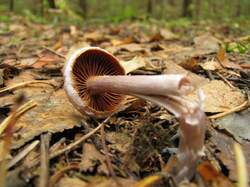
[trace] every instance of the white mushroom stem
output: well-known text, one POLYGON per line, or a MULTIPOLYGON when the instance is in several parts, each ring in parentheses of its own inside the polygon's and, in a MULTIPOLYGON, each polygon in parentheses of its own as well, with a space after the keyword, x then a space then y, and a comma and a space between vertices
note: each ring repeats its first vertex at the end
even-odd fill
POLYGON ((96 94, 99 92, 101 93, 107 91, 113 92, 130 95, 141 94, 151 95, 166 96, 170 94, 177 95, 184 94, 191 91, 192 87, 190 83, 187 78, 183 75, 159 75, 147 76, 143 75, 133 76, 128 76, 94 76, 88 79, 87 83, 87 87, 92 94, 96 94))
POLYGON ((179 130, 180 138, 179 148, 177 154, 177 164, 174 169, 170 172, 177 183, 181 182, 184 178, 190 179, 193 175, 195 171, 196 162, 202 154, 205 136, 205 127, 208 122, 205 114, 202 109, 201 104, 194 101, 191 101, 184 97, 184 95, 193 89, 190 83, 184 75, 159 75, 157 76, 101 76, 91 77, 87 82, 87 87, 91 94, 95 94, 107 91, 123 94, 132 95, 152 102, 165 108, 176 116, 180 121, 180 126, 179 130))
POLYGON ((173 164, 176 166, 170 172, 177 183, 178 183, 185 179, 191 179, 195 172, 196 163, 203 154, 205 135, 205 131, 208 121, 206 116, 202 109, 201 104, 188 100, 182 96, 175 96, 171 95, 167 96, 156 96, 140 95, 136 95, 136 96, 150 101, 154 103, 164 107, 169 111, 175 115, 180 121, 180 125, 179 132, 180 138, 179 147, 176 155, 177 159, 177 164, 173 164))

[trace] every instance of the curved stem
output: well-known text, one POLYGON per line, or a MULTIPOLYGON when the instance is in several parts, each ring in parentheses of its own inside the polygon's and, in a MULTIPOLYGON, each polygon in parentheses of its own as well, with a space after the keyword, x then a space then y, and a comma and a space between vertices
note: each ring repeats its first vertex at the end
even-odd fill
POLYGON ((87 87, 92 94, 96 94, 100 92, 109 91, 118 93, 122 94, 133 95, 139 94, 148 95, 159 95, 166 96, 170 94, 177 95, 184 94, 192 90, 192 86, 188 80, 184 75, 156 75, 150 76, 138 75, 136 76, 94 76, 88 79, 87 83, 87 87))
POLYGON ((184 96, 187 92, 192 90, 193 88, 187 78, 183 75, 157 75, 155 76, 93 76, 87 80, 87 90, 93 95, 104 92, 115 92, 115 93, 131 95, 148 100, 165 108, 176 116, 180 121, 180 128, 179 132, 180 136, 179 148, 176 155, 177 159, 176 167, 169 173, 173 175, 174 179, 177 183, 181 182, 185 178, 191 178, 195 171, 196 162, 200 157, 203 150, 207 120, 206 116, 202 109, 201 104, 196 102, 187 100, 184 96), (176 176, 175 171, 179 171, 176 176))

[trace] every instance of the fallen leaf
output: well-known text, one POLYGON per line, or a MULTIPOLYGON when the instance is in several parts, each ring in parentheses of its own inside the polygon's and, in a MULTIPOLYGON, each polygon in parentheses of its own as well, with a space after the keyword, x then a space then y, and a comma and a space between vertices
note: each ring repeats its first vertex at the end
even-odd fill
POLYGON ((179 65, 186 69, 187 70, 191 70, 189 71, 196 72, 194 71, 198 70, 199 64, 199 62, 197 58, 192 57, 192 58, 180 63, 179 65))
POLYGON ((118 39, 112 39, 111 41, 112 45, 117 46, 121 45, 128 44, 135 42, 134 38, 130 36, 125 38, 124 38, 120 40, 118 39))
POLYGON ((236 140, 241 141, 242 139, 250 141, 250 118, 250 109, 248 109, 239 113, 234 113, 226 116, 222 118, 215 121, 214 126, 215 126, 220 129, 226 130, 228 132, 233 135, 236 140))
POLYGON ((39 59, 37 57, 33 57, 31 58, 23 58, 18 61, 16 65, 16 67, 21 68, 27 68, 32 67, 33 64, 37 62, 36 61, 39 59))
POLYGON ((134 43, 130 43, 132 44, 127 44, 121 45, 119 46, 120 50, 125 50, 129 52, 144 52, 148 49, 145 49, 142 45, 134 43))
POLYGON ((228 178, 226 178, 223 174, 218 171, 207 161, 204 161, 200 164, 199 164, 197 168, 198 172, 202 178, 204 182, 207 186, 222 187, 233 187, 234 185, 230 182, 228 178))
POLYGON ((2 87, 4 83, 4 69, 0 69, 0 86, 2 87))
MULTIPOLYGON (((232 137, 229 136, 213 128, 209 128, 209 133, 212 136, 208 139, 206 147, 207 147, 219 162, 223 166, 225 171, 228 172, 229 178, 234 181, 238 180, 237 179, 237 175, 236 170, 237 172, 236 165, 236 160, 234 150, 234 144, 235 142, 232 137)), ((250 163, 250 143, 246 141, 242 141, 241 146, 243 150, 246 159, 246 163, 248 163, 250 163)), ((247 165, 248 174, 250 171, 250 165, 248 164, 247 165)))
POLYGON ((113 149, 117 150, 122 153, 125 154, 128 150, 129 146, 132 142, 132 138, 125 133, 119 132, 107 132, 106 134, 106 138, 108 142, 112 143, 113 144, 109 145, 113 149))
POLYGON ((235 63, 230 62, 226 56, 226 53, 224 49, 222 48, 220 48, 220 49, 216 55, 217 60, 218 60, 223 67, 227 68, 238 69, 242 69, 240 65, 235 63))
POLYGON ((210 52, 210 53, 213 52, 217 52, 219 50, 220 46, 219 44, 221 43, 220 40, 219 40, 213 36, 209 33, 205 33, 205 34, 198 36, 194 38, 194 42, 195 48, 200 49, 204 49, 210 52))
MULTIPOLYGON (((245 95, 238 89, 233 89, 226 84, 222 81, 216 80, 212 80, 205 84, 204 84, 197 88, 197 89, 201 89, 204 93, 205 94, 204 109, 205 112, 217 113, 218 112, 224 112, 236 107, 242 104, 245 100, 245 95)), ((197 100, 198 102, 198 98, 197 91, 194 92, 188 95, 189 98, 193 100, 197 100)))
POLYGON ((93 172, 97 165, 97 170, 99 174, 103 174, 108 175, 109 173, 108 169, 105 163, 105 156, 100 153, 93 144, 88 143, 84 143, 83 146, 83 152, 80 165, 81 166, 81 170, 87 172, 93 172))
POLYGON ((169 30, 165 28, 163 28, 155 34, 151 36, 149 41, 151 42, 165 40, 173 40, 178 38, 178 36, 169 30))
POLYGON ((59 68, 63 67, 64 63, 64 59, 63 59, 56 55, 48 51, 46 51, 42 52, 39 56, 40 56, 32 65, 33 68, 59 68))
POLYGON ((109 39, 104 36, 104 33, 102 33, 98 31, 96 31, 92 32, 84 33, 84 39, 91 42, 98 42, 98 43, 109 40, 109 39))
POLYGON ((199 65, 205 70, 209 70, 213 71, 218 70, 223 68, 217 61, 213 60, 209 61, 204 62, 206 63, 200 63, 199 65))
POLYGON ((144 67, 146 65, 144 59, 142 57, 138 56, 136 57, 135 57, 132 59, 128 61, 120 61, 120 63, 123 67, 125 70, 126 74, 127 74, 140 68, 144 67))
POLYGON ((66 129, 70 129, 76 126, 80 126, 82 120, 84 120, 83 116, 79 114, 74 107, 70 104, 63 89, 57 91, 52 94, 43 94, 43 96, 37 100, 34 98, 35 101, 37 101, 38 105, 37 107, 25 114, 16 122, 15 128, 21 129, 14 134, 14 141, 13 139, 12 149, 16 149, 23 145, 28 141, 39 135, 44 132, 49 132, 53 133, 60 132, 64 131, 66 129))
POLYGON ((55 185, 58 187, 70 187, 68 186, 73 187, 87 187, 88 185, 88 183, 75 177, 75 178, 64 177, 58 182, 59 183, 55 185))
POLYGON ((164 73, 169 74, 182 74, 187 75, 188 78, 196 88, 198 88, 203 85, 207 84, 209 81, 209 80, 205 78, 194 73, 190 72, 186 70, 182 67, 175 63, 168 61, 166 63, 166 67, 164 71, 164 73))

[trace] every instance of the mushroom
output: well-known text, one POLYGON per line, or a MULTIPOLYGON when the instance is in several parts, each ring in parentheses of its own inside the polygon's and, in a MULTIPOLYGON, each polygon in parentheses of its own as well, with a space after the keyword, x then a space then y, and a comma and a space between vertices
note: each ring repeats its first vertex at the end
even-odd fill
POLYGON ((64 87, 71 101, 81 113, 87 114, 93 116, 104 116, 116 110, 125 97, 124 95, 132 95, 139 96, 144 95, 157 96, 178 95, 186 93, 192 88, 186 76, 182 75, 157 75, 149 76, 141 75, 133 76, 125 75, 125 71, 119 63, 118 59, 108 52, 98 47, 86 47, 78 50, 68 59, 64 69, 64 76, 65 80, 64 87))
POLYGON ((176 182, 181 181, 184 177, 188 177, 192 176, 193 168, 195 164, 195 160, 200 156, 203 149, 206 120, 206 116, 203 111, 200 103, 188 100, 185 95, 191 91, 193 87, 186 75, 170 74, 172 75, 134 75, 136 76, 125 75, 125 71, 119 63, 119 60, 107 51, 97 47, 82 48, 74 52, 67 61, 64 70, 64 87, 70 100, 78 110, 82 113, 98 117, 104 116, 117 110, 127 94, 147 100, 164 107, 180 119, 180 143, 177 155, 179 170, 179 174, 175 176, 176 182))

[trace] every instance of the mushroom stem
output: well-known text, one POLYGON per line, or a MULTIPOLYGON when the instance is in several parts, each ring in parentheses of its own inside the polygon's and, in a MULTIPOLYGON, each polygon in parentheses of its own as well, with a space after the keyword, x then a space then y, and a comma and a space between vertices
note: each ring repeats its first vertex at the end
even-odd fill
POLYGON ((193 89, 188 79, 183 75, 159 75, 147 76, 141 75, 133 76, 129 76, 123 75, 125 76, 96 76, 90 77, 87 81, 87 87, 90 93, 94 95, 99 93, 108 92, 108 91, 118 93, 120 94, 135 95, 141 94, 146 95, 162 95, 160 96, 175 95, 185 94, 193 89))

